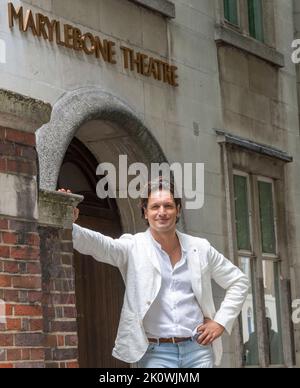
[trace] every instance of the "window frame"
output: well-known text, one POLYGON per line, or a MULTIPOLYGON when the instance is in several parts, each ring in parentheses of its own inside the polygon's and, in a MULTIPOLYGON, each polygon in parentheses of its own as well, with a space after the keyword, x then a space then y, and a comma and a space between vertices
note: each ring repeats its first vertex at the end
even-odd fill
MULTIPOLYGON (((248 30, 249 36, 256 40, 264 43, 265 37, 265 14, 265 8, 263 4, 263 0, 259 0, 260 2, 261 16, 260 14, 262 25, 260 26, 261 28, 262 36, 261 38, 263 39, 259 39, 257 36, 253 36, 251 33, 250 19, 249 6, 250 8, 249 0, 246 1, 247 5, 247 9, 248 25, 248 30)), ((254 20, 253 20, 255 23, 255 16, 254 14, 254 20)), ((253 25, 254 29, 255 29, 256 25, 253 25)))
POLYGON ((219 2, 218 7, 220 11, 219 20, 220 24, 232 30, 240 33, 251 40, 257 42, 260 44, 266 45, 272 48, 276 48, 275 33, 275 10, 274 6, 273 1, 266 2, 262 0, 262 18, 263 24, 262 28, 263 32, 263 40, 257 39, 251 36, 250 32, 248 8, 248 0, 237 0, 238 7, 238 13, 239 27, 233 24, 226 20, 225 13, 224 0, 215 0, 219 2))
POLYGON ((238 176, 246 177, 247 179, 247 194, 248 200, 249 226, 249 236, 251 249, 250 251, 246 250, 238 250, 239 256, 245 257, 249 257, 249 258, 253 257, 253 235, 252 214, 252 200, 250 190, 250 177, 248 173, 236 169, 234 170, 233 171, 233 176, 237 175, 238 176))
MULTIPOLYGON (((289 258, 287 248, 287 234, 285 220, 284 191, 285 180, 284 176, 286 161, 245 149, 241 146, 224 141, 221 137, 219 142, 222 148, 224 179, 227 206, 228 244, 230 256, 237 266, 241 257, 248 257, 237 249, 237 238, 235 226, 234 181, 234 172, 240 171, 244 174, 250 175, 251 206, 255 209, 259 209, 258 190, 258 177, 273 180, 276 201, 274 205, 278 226, 276 232, 278 236, 277 245, 278 257, 262 256, 261 242, 253 235, 253 254, 248 256, 252 263, 254 276, 253 293, 256 297, 254 305, 257 331, 259 338, 259 367, 268 368, 276 367, 270 364, 269 357, 269 351, 265 313, 264 286, 262 281, 263 267, 263 260, 270 260, 278 262, 280 278, 278 283, 279 295, 279 308, 278 315, 282 329, 281 337, 283 345, 284 364, 278 367, 292 367, 294 363, 293 332, 290 318, 291 314, 290 299, 292 291, 284 284, 289 282, 289 258)), ((239 324, 235 329, 234 334, 236 341, 236 346, 238 350, 235 355, 236 365, 242 368, 249 368, 243 364, 243 344, 242 323, 240 318, 239 324)), ((259 215, 256 211, 252 216, 252 229, 254 234, 259 235, 259 215)))
MULTIPOLYGON (((276 204, 277 202, 276 197, 274 180, 270 178, 263 176, 259 176, 258 174, 257 179, 257 187, 259 182, 264 182, 273 184, 272 185, 272 195, 273 207, 274 215, 273 213, 274 225, 275 245, 275 254, 262 252, 262 256, 264 259, 275 260, 279 260, 280 262, 280 258, 278 248, 278 229, 277 225, 278 221, 277 215, 278 213, 276 204)), ((262 233, 260 229, 260 237, 262 240, 262 233)))
POLYGON ((225 14, 225 3, 224 5, 225 0, 222 1, 223 8, 223 12, 224 22, 233 28, 239 30, 241 30, 240 25, 241 27, 241 19, 240 2, 237 0, 237 19, 238 20, 237 24, 232 23, 230 20, 226 19, 225 14))

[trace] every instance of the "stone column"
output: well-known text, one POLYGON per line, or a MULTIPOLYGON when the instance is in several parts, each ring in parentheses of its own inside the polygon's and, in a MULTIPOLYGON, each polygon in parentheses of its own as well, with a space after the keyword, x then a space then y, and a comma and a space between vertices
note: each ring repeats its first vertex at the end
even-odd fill
POLYGON ((76 321, 77 317, 75 302, 75 283, 73 261, 72 226, 72 208, 77 206, 83 197, 74 195, 68 195, 56 192, 40 191, 39 200, 39 234, 41 242, 40 246, 41 250, 40 252, 42 271, 42 286, 43 300, 42 304, 45 339, 45 366, 48 368, 59 368, 78 367, 78 346, 77 325, 76 321))
POLYGON ((37 198, 38 194, 37 179, 38 162, 35 147, 35 130, 50 120, 51 106, 42 102, 8 91, 0 89, 0 234, 0 300, 2 315, 0 310, 0 367, 44 367, 45 363, 42 306, 41 274, 38 226, 38 211, 37 198))

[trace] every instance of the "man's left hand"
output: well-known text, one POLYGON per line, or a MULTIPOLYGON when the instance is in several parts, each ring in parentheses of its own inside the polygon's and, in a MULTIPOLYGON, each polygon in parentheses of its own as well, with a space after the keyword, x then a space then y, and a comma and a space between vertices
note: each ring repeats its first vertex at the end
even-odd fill
POLYGON ((214 321, 206 318, 203 325, 202 325, 197 328, 197 332, 201 334, 196 338, 198 343, 205 346, 210 345, 218 338, 221 337, 225 330, 225 328, 221 325, 214 321))

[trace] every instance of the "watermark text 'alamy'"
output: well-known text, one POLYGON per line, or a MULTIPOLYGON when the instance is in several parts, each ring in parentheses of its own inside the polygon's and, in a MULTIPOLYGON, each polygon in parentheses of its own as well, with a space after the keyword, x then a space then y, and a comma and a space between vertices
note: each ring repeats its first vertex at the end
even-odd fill
POLYGON ((175 187, 175 197, 183 199, 184 205, 187 210, 192 210, 201 209, 204 204, 204 163, 175 163, 171 164, 165 163, 152 163, 150 167, 143 163, 134 163, 128 166, 128 159, 127 155, 120 155, 118 168, 111 163, 101 163, 98 167, 96 172, 98 176, 103 176, 98 182, 96 191, 99 198, 103 199, 107 198, 132 199, 137 199, 147 195, 144 190, 145 185, 150 181, 155 181, 160 177, 165 181, 169 181, 172 176, 175 187))

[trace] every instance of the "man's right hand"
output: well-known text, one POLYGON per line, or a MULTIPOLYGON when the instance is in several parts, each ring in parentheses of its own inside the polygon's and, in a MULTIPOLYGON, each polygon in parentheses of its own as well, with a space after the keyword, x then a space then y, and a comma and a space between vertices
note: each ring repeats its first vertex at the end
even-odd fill
MULTIPOLYGON (((79 216, 79 209, 77 208, 73 208, 73 222, 74 224, 77 220, 79 216)), ((67 194, 71 194, 72 192, 70 190, 66 190, 62 188, 63 189, 59 189, 58 192, 62 192, 67 194)))

